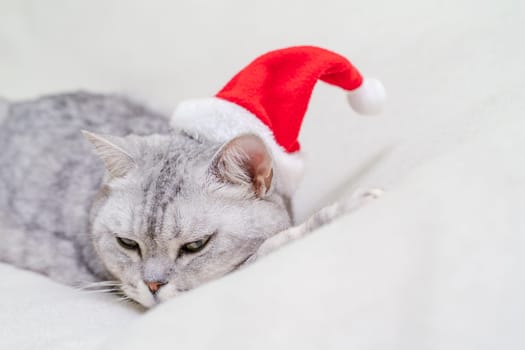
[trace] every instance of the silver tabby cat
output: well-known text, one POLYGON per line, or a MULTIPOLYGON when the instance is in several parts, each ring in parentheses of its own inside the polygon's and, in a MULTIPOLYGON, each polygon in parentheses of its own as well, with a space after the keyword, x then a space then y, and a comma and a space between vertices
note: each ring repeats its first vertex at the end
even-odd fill
POLYGON ((271 156, 260 139, 254 135, 243 135, 224 144, 216 144, 204 139, 195 139, 179 131, 170 131, 167 118, 122 97, 79 92, 45 97, 36 100, 14 103, 0 102, 0 260, 44 274, 55 280, 71 285, 82 286, 89 282, 108 281, 108 286, 117 287, 128 297, 148 307, 230 272, 285 243, 298 237, 346 210, 343 206, 328 208, 298 228, 291 228, 290 199, 277 192, 272 185, 279 177, 273 173, 271 156))

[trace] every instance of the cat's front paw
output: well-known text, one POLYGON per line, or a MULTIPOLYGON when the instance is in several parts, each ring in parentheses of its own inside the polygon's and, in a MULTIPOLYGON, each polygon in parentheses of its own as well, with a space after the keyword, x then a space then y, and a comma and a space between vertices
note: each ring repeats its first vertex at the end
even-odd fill
POLYGON ((386 192, 380 188, 373 188, 371 189, 359 189, 354 192, 350 198, 343 202, 343 212, 351 212, 356 210, 360 208, 371 201, 377 199, 382 196, 386 192))
POLYGON ((372 188, 374 189, 365 190, 361 195, 364 199, 368 200, 369 199, 376 199, 382 196, 385 192, 383 189, 379 188, 372 188))

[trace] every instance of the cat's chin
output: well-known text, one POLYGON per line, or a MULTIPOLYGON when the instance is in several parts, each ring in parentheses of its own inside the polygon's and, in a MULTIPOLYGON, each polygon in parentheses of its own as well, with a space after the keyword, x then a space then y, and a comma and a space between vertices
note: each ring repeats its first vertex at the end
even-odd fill
POLYGON ((137 300, 133 299, 134 301, 143 307, 147 309, 150 309, 155 307, 176 296, 172 296, 172 297, 166 299, 157 297, 148 298, 144 300, 137 300))
POLYGON ((140 288, 134 288, 123 286, 122 290, 128 300, 132 301, 138 304, 147 309, 152 308, 176 296, 181 293, 169 293, 165 291, 160 290, 159 293, 154 295, 149 292, 149 290, 144 290, 140 288))
POLYGON ((151 298, 147 299, 141 298, 131 297, 127 295, 126 294, 126 299, 131 302, 138 305, 143 308, 148 309, 152 308, 158 305, 164 301, 157 298, 151 298))
POLYGON ((142 301, 134 300, 143 307, 147 309, 153 308, 154 307, 160 304, 163 301, 161 301, 157 299, 151 299, 153 300, 148 300, 142 301))

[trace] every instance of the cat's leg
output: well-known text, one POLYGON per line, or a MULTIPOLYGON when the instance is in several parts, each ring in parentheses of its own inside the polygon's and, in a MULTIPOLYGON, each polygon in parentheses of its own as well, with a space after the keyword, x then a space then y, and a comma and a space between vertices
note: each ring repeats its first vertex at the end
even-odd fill
POLYGON ((372 189, 370 190, 357 190, 352 196, 347 199, 323 208, 314 214, 302 224, 292 227, 273 236, 268 239, 260 246, 255 254, 246 262, 251 262, 259 258, 268 254, 291 241, 298 239, 308 234, 321 226, 331 222, 343 214, 349 213, 357 210, 371 200, 378 198, 383 194, 383 190, 379 189, 372 189))

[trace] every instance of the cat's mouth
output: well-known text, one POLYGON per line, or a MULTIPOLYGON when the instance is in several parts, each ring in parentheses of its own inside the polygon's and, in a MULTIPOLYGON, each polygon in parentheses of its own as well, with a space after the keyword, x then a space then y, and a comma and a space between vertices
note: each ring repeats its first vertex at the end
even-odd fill
POLYGON ((174 288, 170 290, 166 291, 161 288, 157 291, 153 292, 144 285, 142 288, 139 282, 138 286, 130 283, 121 287, 123 297, 120 299, 137 304, 138 304, 142 307, 149 309, 154 307, 183 293, 188 291, 190 289, 182 288, 174 288))

